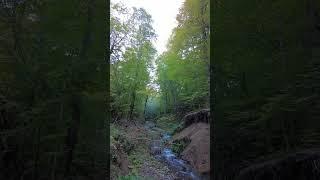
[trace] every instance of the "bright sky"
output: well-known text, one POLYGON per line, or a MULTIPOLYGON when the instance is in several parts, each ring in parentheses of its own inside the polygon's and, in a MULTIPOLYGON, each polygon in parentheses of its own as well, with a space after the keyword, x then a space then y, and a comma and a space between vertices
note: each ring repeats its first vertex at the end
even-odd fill
POLYGON ((112 3, 116 3, 120 2, 126 6, 129 7, 135 7, 139 8, 141 7, 145 9, 152 17, 153 21, 153 26, 158 36, 156 41, 154 44, 158 52, 158 54, 160 54, 166 50, 166 45, 169 38, 173 29, 173 28, 177 26, 176 17, 179 11, 179 9, 184 1, 185 0, 111 0, 112 3))

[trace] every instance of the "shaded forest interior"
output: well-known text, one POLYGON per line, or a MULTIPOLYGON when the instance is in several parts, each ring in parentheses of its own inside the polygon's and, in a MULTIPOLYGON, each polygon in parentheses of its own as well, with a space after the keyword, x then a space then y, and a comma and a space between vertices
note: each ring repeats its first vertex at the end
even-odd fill
POLYGON ((108 64, 105 59, 106 53, 106 29, 100 26, 106 23, 105 17, 107 9, 104 1, 88 0, 75 1, 71 0, 55 1, 14 0, 10 1, 0 1, 0 136, 1 140, 0 147, 0 179, 7 180, 30 179, 34 180, 43 179, 104 179, 106 175, 107 164, 107 130, 106 126, 107 118, 106 104, 108 64))
MULTIPOLYGON (((104 28, 106 9, 105 2, 96 0, 63 1, 17 0, 13 1, 0 1, 0 136, 0 179, 105 179, 110 159, 113 172, 118 173, 116 154, 130 163, 125 167, 123 161, 118 176, 135 175, 147 156, 146 147, 132 144, 129 138, 123 138, 129 130, 146 121, 154 121, 159 127, 173 134, 179 130, 182 117, 191 112, 209 107, 209 81, 214 116, 213 131, 214 143, 212 168, 215 180, 235 179, 246 180, 267 178, 316 180, 320 175, 317 169, 319 164, 320 126, 319 80, 320 64, 320 2, 315 0, 282 0, 266 1, 244 0, 215 0, 211 2, 213 8, 209 19, 209 0, 186 0, 177 17, 178 26, 174 29, 166 52, 158 56, 152 44, 155 34, 152 25, 152 17, 143 9, 129 9, 120 5, 111 5, 111 9, 110 30, 110 47, 106 47, 106 33, 104 28), (111 151, 121 149, 122 153, 107 154, 109 139, 111 151), (110 109, 107 109, 109 83, 107 81, 110 73, 110 109), (111 111, 110 139, 107 135, 109 123, 107 113, 111 111), (106 54, 110 50, 110 70, 106 54), (155 76, 150 76, 151 68, 156 68, 155 76), (210 21, 211 35, 213 42, 209 43, 209 30, 210 21), (209 61, 209 44, 211 51, 211 67, 209 61), (119 14, 127 18, 121 20, 119 14), (134 150, 140 150, 137 155, 134 150)), ((188 142, 182 142, 172 148, 179 154, 188 142)), ((143 145, 141 137, 134 137, 143 145)))
MULTIPOLYGON (((177 25, 172 31, 167 44, 167 50, 158 53, 154 45, 157 35, 153 25, 153 17, 144 8, 128 7, 124 4, 118 3, 111 4, 110 44, 111 60, 110 68, 111 96, 111 151, 112 155, 111 164, 111 179, 141 179, 152 176, 156 179, 174 179, 166 168, 164 164, 159 163, 149 154, 162 153, 161 149, 150 148, 153 140, 166 136, 166 133, 173 136, 185 128, 183 117, 190 113, 204 109, 204 120, 207 116, 209 105, 209 52, 209 19, 210 15, 209 0, 185 0, 176 15, 177 25), (153 132, 149 133, 150 126, 160 131, 160 136, 153 132)), ((201 137, 204 141, 206 152, 204 159, 205 165, 200 166, 196 162, 193 166, 206 173, 210 172, 209 147, 209 135, 208 124, 202 126, 206 135, 201 137)), ((189 143, 195 147, 194 143, 182 140, 169 146, 179 157, 186 148, 189 143)), ((196 156, 194 153, 191 155, 187 157, 196 156)), ((206 119, 204 123, 208 123, 208 119, 206 119)), ((191 120, 189 125, 194 122, 191 120)))
POLYGON ((213 165, 214 179, 218 180, 233 179, 239 178, 244 180, 259 179, 305 179, 312 180, 319 179, 320 175, 316 167, 320 160, 314 153, 319 154, 320 136, 319 132, 320 126, 319 120, 320 116, 319 78, 320 66, 320 1, 308 0, 303 1, 297 0, 289 0, 262 1, 246 0, 242 1, 228 0, 224 1, 214 0, 212 17, 213 42, 211 48, 213 55, 213 72, 211 90, 213 94, 214 118, 213 134, 214 140, 213 165), (304 153, 294 154, 301 151, 304 153))

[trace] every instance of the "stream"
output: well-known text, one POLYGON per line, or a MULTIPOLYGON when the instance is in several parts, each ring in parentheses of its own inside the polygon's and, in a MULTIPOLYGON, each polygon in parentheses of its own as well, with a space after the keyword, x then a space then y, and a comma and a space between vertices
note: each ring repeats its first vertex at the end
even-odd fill
POLYGON ((147 121, 145 125, 145 128, 149 131, 156 132, 160 132, 161 134, 161 139, 159 140, 153 140, 150 145, 150 149, 152 154, 153 154, 156 159, 164 163, 173 171, 174 171, 177 177, 183 179, 201 180, 204 178, 201 178, 193 168, 185 161, 176 156, 173 152, 171 148, 165 146, 166 142, 170 141, 173 138, 168 133, 161 129, 156 127, 154 123, 149 121, 147 121))

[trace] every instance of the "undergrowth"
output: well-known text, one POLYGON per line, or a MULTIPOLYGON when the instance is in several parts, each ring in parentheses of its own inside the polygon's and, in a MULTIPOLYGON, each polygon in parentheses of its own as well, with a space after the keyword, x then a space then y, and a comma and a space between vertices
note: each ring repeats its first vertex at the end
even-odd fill
POLYGON ((166 115, 165 115, 161 117, 157 120, 157 126, 162 129, 171 134, 173 134, 175 129, 179 126, 179 122, 174 115, 170 114, 166 115))
POLYGON ((188 146, 191 141, 190 139, 184 138, 182 139, 181 139, 173 141, 172 146, 172 151, 177 154, 180 155, 184 149, 188 146))
POLYGON ((142 180, 143 178, 139 176, 135 175, 129 175, 125 176, 121 176, 117 179, 120 180, 142 180))

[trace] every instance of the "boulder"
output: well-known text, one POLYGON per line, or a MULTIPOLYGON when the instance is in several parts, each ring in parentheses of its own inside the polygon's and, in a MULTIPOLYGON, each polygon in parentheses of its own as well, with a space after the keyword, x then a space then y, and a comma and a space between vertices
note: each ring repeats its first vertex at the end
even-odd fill
POLYGON ((152 142, 151 141, 150 148, 150 153, 153 155, 157 155, 161 154, 162 150, 162 145, 160 140, 156 140, 152 142))
POLYGON ((151 147, 150 149, 150 153, 153 155, 158 155, 162 153, 160 152, 162 152, 160 147, 151 147))

